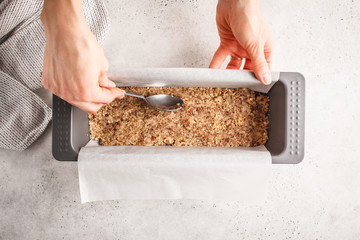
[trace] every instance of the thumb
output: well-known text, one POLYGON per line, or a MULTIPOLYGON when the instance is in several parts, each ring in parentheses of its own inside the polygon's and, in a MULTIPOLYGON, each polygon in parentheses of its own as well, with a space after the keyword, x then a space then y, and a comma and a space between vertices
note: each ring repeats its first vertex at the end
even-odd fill
POLYGON ((102 87, 108 87, 106 88, 116 87, 116 85, 113 81, 109 80, 106 73, 102 73, 99 77, 99 86, 102 87))
POLYGON ((269 67, 265 58, 263 49, 259 48, 258 48, 248 54, 250 55, 252 67, 254 72, 256 76, 259 81, 266 85, 269 85, 271 82, 271 74, 269 68, 269 67))

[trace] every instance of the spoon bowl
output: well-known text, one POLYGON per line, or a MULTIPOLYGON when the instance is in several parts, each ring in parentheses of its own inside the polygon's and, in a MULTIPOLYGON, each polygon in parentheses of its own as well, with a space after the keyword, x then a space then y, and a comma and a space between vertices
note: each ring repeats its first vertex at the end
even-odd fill
POLYGON ((142 95, 134 93, 128 92, 126 92, 125 95, 134 97, 141 98, 149 105, 160 110, 165 111, 176 111, 181 109, 185 106, 183 100, 178 97, 170 95, 164 94, 153 95, 146 97, 142 95))

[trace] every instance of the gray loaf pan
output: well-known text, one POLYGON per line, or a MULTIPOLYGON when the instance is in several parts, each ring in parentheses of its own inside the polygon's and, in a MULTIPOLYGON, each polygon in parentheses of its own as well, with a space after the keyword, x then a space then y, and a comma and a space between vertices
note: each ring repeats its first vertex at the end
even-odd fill
MULTIPOLYGON (((269 125, 268 132, 269 138, 265 146, 270 153, 274 164, 296 164, 302 161, 304 157, 305 99, 305 79, 300 73, 292 72, 281 72, 276 75, 278 79, 271 87, 267 94, 270 98, 269 105, 269 125)), ((60 161, 76 161, 80 148, 86 145, 89 140, 89 131, 88 118, 87 114, 78 108, 71 105, 53 94, 53 114, 52 137, 52 151, 54 158, 60 161)), ((123 84, 124 87, 132 84, 123 84)), ((165 85, 168 86, 176 86, 174 85, 165 85)))

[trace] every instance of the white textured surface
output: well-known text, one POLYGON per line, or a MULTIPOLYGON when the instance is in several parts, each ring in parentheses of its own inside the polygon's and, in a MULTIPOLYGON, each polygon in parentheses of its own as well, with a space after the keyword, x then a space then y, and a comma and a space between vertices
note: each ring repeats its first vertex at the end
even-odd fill
MULTIPOLYGON (((260 206, 244 206, 236 202, 174 201, 117 201, 80 204, 78 180, 76 163, 56 162, 51 155, 51 137, 50 128, 29 150, 19 153, 0 149, 0 239, 277 239, 358 239, 360 235, 360 163, 359 159, 360 113, 358 101, 360 97, 360 60, 358 55, 360 51, 360 1, 344 0, 266 1, 262 0, 262 9, 274 35, 276 46, 274 70, 302 72, 306 78, 306 157, 301 164, 293 166, 273 166, 273 176, 267 202, 260 206)), ((106 53, 110 60, 126 67, 206 67, 218 43, 214 15, 216 1, 203 0, 195 1, 152 1, 148 0, 114 1, 108 3, 112 19, 112 27, 106 46, 106 53), (119 47, 110 47, 115 44, 119 47)))

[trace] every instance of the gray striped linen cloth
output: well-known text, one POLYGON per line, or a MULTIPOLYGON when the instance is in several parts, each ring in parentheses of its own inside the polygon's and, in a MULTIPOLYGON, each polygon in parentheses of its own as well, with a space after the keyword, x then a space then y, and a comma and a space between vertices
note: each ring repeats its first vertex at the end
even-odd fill
MULTIPOLYGON (((45 45, 45 39, 43 27, 39 18, 43 4, 43 0, 0 0, 0 108, 0 148, 16 150, 24 150, 29 146, 42 134, 52 117, 52 111, 40 97, 35 94, 35 91, 42 87, 41 80, 41 73, 43 65, 43 56, 45 45)), ((100 42, 104 39, 109 27, 108 15, 102 0, 82 0, 83 10, 87 22, 90 28, 100 42)))

